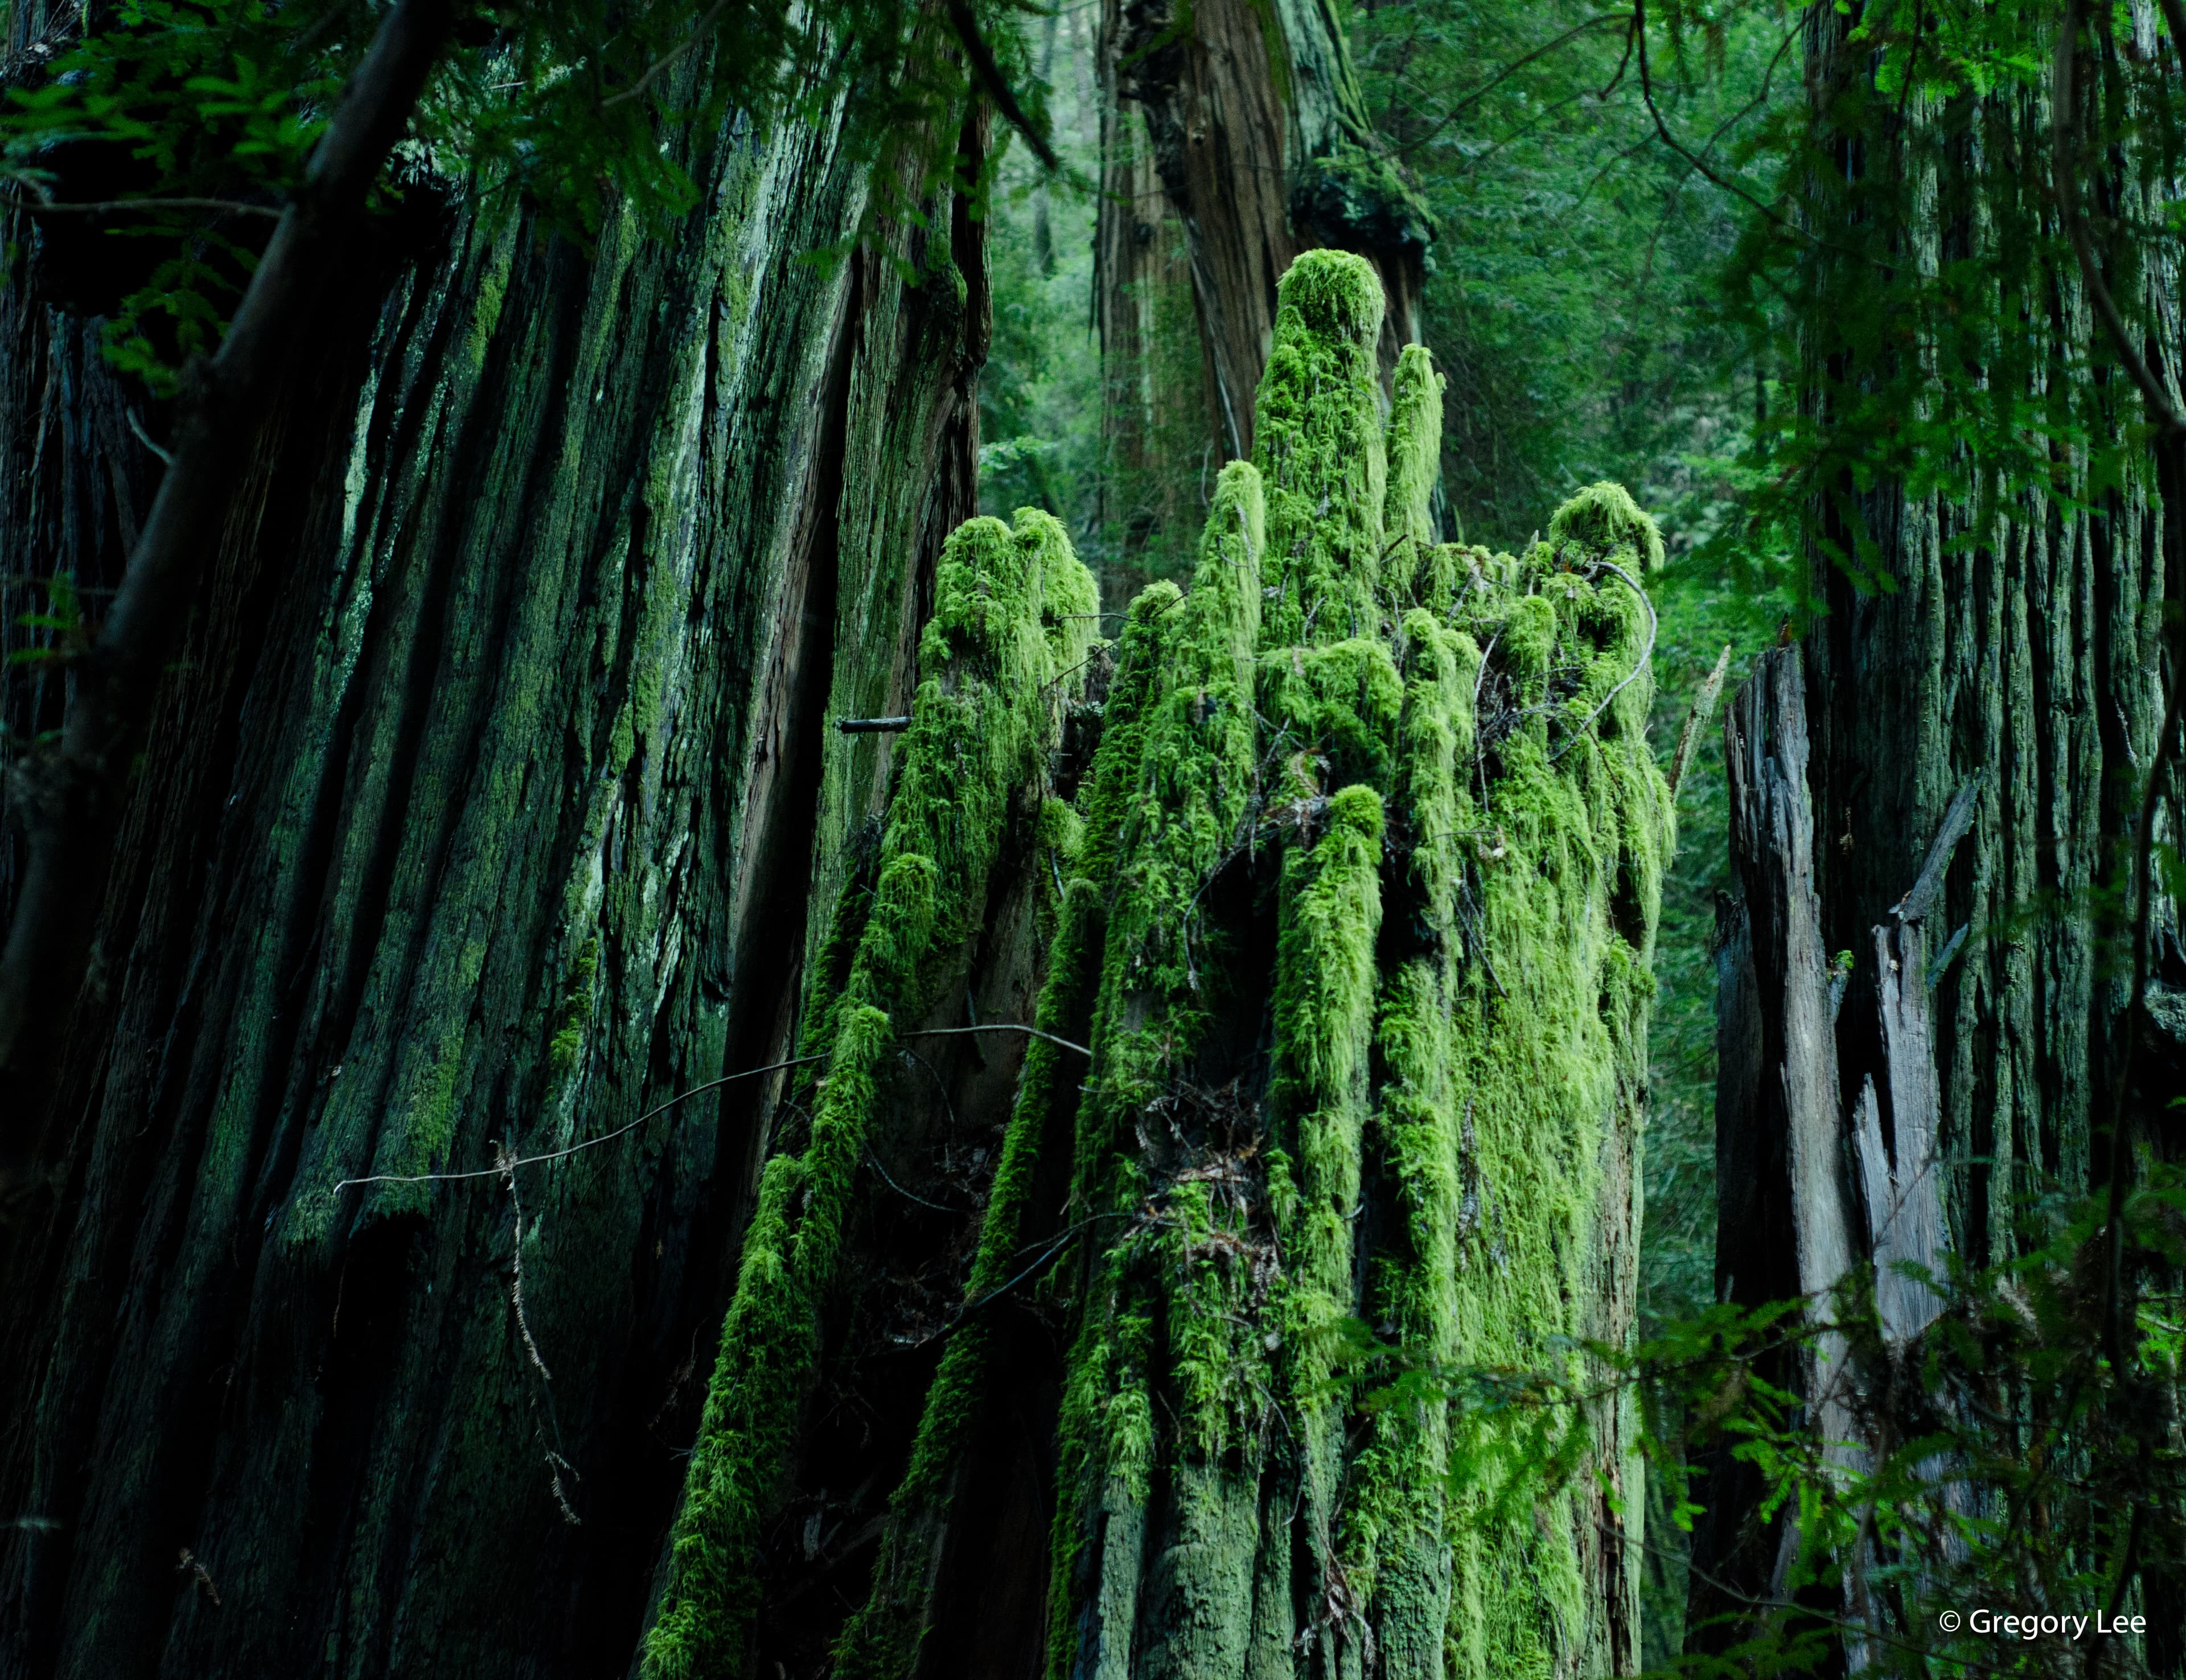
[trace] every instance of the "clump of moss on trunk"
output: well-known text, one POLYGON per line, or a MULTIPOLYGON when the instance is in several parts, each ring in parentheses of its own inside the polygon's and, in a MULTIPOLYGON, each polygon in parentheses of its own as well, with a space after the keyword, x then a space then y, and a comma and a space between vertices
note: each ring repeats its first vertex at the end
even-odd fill
POLYGON ((816 1352, 820 1303, 835 1274, 852 1186, 894 1051, 896 1021, 913 1022, 928 1005, 943 961, 977 926, 1014 792, 1045 778, 1060 692, 1090 642, 1091 583, 1053 518, 1028 509, 1013 529, 990 518, 968 522, 949 539, 938 572, 935 610, 920 640, 920 680, 869 896, 845 901, 863 922, 839 994, 808 1000, 808 1019, 827 1021, 830 1041, 803 1149, 776 1154, 765 1171, 687 1481, 661 1612, 646 1645, 645 1672, 668 1679, 734 1671, 755 1604, 757 1545, 816 1352))
MULTIPOLYGON (((1039 1148, 1075 1103, 1068 1227, 1079 1248, 1047 1269, 1074 1314, 1062 1375, 1047 1621, 1051 1680, 1205 1673, 1458 1676, 1607 1672, 1605 1556, 1594 1507, 1569 1494, 1539 1513, 1499 1502, 1508 1430, 1464 1425, 1429 1374, 1458 1365, 1571 1364, 1590 1301, 1613 1296, 1631 1212, 1606 1188, 1604 1162, 1636 1151, 1651 942, 1670 807, 1644 742, 1650 613, 1639 593, 1660 535, 1620 488, 1589 486, 1521 557, 1435 542, 1432 507, 1442 384, 1421 349, 1400 358, 1386 440, 1374 384, 1379 286, 1362 260, 1316 250, 1285 276, 1251 462, 1223 470, 1188 592, 1158 585, 1131 604, 1093 764, 1071 809, 1044 802, 1040 851, 1059 882, 1038 1025, 1090 1018, 1090 1068, 1040 1041, 1028 1053, 965 1296, 976 1303, 1020 1270, 1039 1148)), ((844 893, 856 950, 809 1013, 832 1055, 807 1145, 770 1164, 716 1375, 654 1672, 715 1667, 748 1610, 752 1533, 791 1420, 853 1157, 888 1046, 933 955, 965 934, 1012 786, 1038 787, 1047 714, 1022 693, 1085 658, 1090 611, 1059 527, 1023 514, 1017 531, 977 521, 953 538, 908 758, 872 871, 844 893)), ((993 1349, 976 1315, 952 1332, 899 1486, 868 1599, 837 1646, 838 1674, 907 1680, 918 1668, 955 1481, 974 1437, 993 1349)), ((1582 1420, 1595 1467, 1625 1470, 1626 1427, 1613 1409, 1582 1420)))
POLYGON ((1253 458, 1265 482, 1268 506, 1265 587, 1272 592, 1260 626, 1262 646, 1280 648, 1374 634, 1381 615, 1377 603, 1387 462, 1375 380, 1375 347, 1383 311, 1382 294, 1370 263, 1350 253, 1321 249, 1300 255, 1281 281, 1273 343, 1256 403, 1253 458))
MULTIPOLYGON (((1129 1156, 1196 1077, 1195 996, 1139 994, 1096 1022, 1096 1064, 1112 1081, 1081 1110, 1081 1140, 1141 1201, 1138 1229, 1113 1236, 1093 1268, 1070 1373, 1069 1470, 1057 1519, 1051 1674, 1164 1672, 1196 1661, 1225 1672, 1248 1648, 1337 1672, 1496 1674, 1606 1664, 1587 1640, 1592 1514, 1561 1503, 1546 1528, 1495 1507, 1477 1439, 1459 1445, 1431 1381, 1361 1411, 1342 1397, 1358 1371, 1555 1361, 1586 1325, 1573 1304, 1599 1288, 1623 1210, 1603 1204, 1600 1161, 1613 1132, 1630 1143, 1644 1065, 1645 956, 1669 823, 1667 795, 1644 747, 1645 608, 1617 574, 1644 575, 1656 541, 1652 524, 1613 485, 1584 491, 1523 557, 1434 543, 1429 519, 1440 385, 1423 350, 1404 353, 1385 450, 1370 380, 1379 294, 1357 260, 1320 251, 1288 275, 1256 431, 1269 513, 1255 680, 1258 761, 1250 843, 1275 854, 1276 969, 1266 1023, 1259 1195, 1272 1212, 1281 1262, 1275 1286, 1251 1299, 1214 1289, 1202 1250, 1222 1228, 1205 1191, 1211 1143, 1167 1142, 1159 1173, 1129 1156), (1236 1421, 1237 1392, 1259 1392, 1276 1427, 1236 1421)), ((1178 858, 1158 890, 1201 904, 1244 841, 1178 858)), ((1150 917, 1123 874, 1115 916, 1150 917)), ((1149 826, 1175 815, 1147 781, 1149 826)), ((1596 1456, 1625 1453, 1613 1420, 1596 1456)))

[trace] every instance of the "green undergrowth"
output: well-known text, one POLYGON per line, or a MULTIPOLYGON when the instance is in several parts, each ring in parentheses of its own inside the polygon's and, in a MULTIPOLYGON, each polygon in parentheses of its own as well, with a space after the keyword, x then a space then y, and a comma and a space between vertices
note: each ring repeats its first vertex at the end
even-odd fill
MULTIPOLYGON (((1429 504, 1440 444, 1441 384, 1424 350, 1403 353, 1385 424, 1374 382, 1379 284, 1361 259, 1314 250, 1286 274, 1250 461, 1220 473, 1188 589, 1149 587, 1125 615, 1093 761, 1071 805, 1045 800, 1036 866, 1057 882, 1037 1024, 1090 1021, 1091 1061, 1037 1039, 1027 1053, 964 1302, 1017 1285, 1034 1214, 1067 1239, 1031 1286, 1068 1304, 1046 1617, 1051 1680, 1169 1675, 1474 1677, 1610 1672, 1603 1627, 1636 1621, 1635 1579, 1605 1560, 1600 1526, 1641 1508, 1628 1419, 1585 1413, 1562 1445, 1594 1470, 1543 1508, 1507 1498, 1520 1440, 1443 1380, 1453 1369, 1570 1367, 1580 1342, 1629 1336, 1599 1303, 1631 1301, 1650 951, 1673 820, 1645 740, 1652 617, 1640 591, 1662 552, 1655 525, 1617 485, 1589 486, 1520 555, 1435 541, 1429 504), (1071 1134, 1070 1191, 1060 1210, 1030 1206, 1042 1140, 1071 1134)), ((770 1162, 713 1385, 651 1672, 728 1673, 749 1609, 755 1533, 795 1419, 850 1179, 892 1034, 984 889, 1012 787, 1042 788, 1050 713, 1028 694, 1085 655, 1045 574, 1079 581, 1058 528, 1023 513, 1017 531, 976 520, 951 539, 915 724, 881 843, 848 888, 808 1008, 807 1050, 830 1058, 809 1092, 810 1136, 770 1162)), ((977 1434, 995 1345, 976 1310, 951 1333, 893 1502, 868 1596, 838 1643, 837 1673, 907 1678, 919 1668, 952 1493, 977 1434)))

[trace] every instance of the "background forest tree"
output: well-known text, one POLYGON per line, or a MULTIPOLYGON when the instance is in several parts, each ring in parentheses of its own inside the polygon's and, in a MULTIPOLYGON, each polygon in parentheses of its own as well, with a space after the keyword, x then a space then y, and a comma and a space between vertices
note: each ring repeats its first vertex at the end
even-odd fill
POLYGON ((2186 1079, 2174 867, 2178 612, 2175 8, 1154 5, 351 7, 186 3, 9 8, 11 256, 3 360, 11 947, 1 1011, 2 1673, 576 1672, 1609 1673, 1679 1652, 1734 1669, 1950 1663, 1921 1608, 2005 1579, 2155 1612, 2158 1632, 2106 1660, 2173 1673, 2181 1575, 2170 1100, 2186 1079), (1509 1011, 1599 1020, 1609 1175, 1544 1251, 1470 1199, 1595 1117, 1448 1075, 1503 1053, 1509 1011), (1518 856, 1583 858, 1611 908, 1546 965, 1482 858, 1437 847, 1537 795, 1556 815, 1518 856), (398 60, 423 89, 392 163, 320 184, 328 115, 398 60), (192 369, 293 268, 265 385, 192 369), (1732 773, 1679 728, 1728 647, 1732 773), (1178 838, 1103 849, 1128 761, 1178 838), (1202 1020, 1190 925, 1206 899, 1238 1019, 1202 1020), (1293 1254, 1297 1282, 1225 1296, 1212 1252, 1293 1254), (1567 1304, 1530 1318, 1464 1272, 1463 1244, 1567 1304), (1583 487, 1623 482, 1665 535, 1632 687, 1651 528, 1583 487), (1478 787, 1438 794, 1436 729, 1471 742, 1478 787), (1297 993, 1298 964, 1360 975, 1374 1007, 1297 993), (1638 703, 1679 803, 1643 813, 1638 703), (1655 977, 1628 996, 1573 953, 1623 949, 1655 977), (1399 1172, 1405 1138, 1449 1157, 1449 1199, 1399 1172), (203 486, 190 542, 155 540, 172 487, 203 486), (1277 347, 1331 378, 1302 423, 1277 347), (1521 648, 1522 597, 1561 602, 1542 649, 1521 648), (1151 1403, 1146 1461, 1105 1424, 1151 1403), (895 866, 938 868, 931 927, 895 866), (1314 1244, 1315 1196, 1359 1235, 1314 1244), (1169 868, 1197 883, 1171 935, 1169 868), (1971 1509, 1934 1466, 1987 1478, 1971 1509))

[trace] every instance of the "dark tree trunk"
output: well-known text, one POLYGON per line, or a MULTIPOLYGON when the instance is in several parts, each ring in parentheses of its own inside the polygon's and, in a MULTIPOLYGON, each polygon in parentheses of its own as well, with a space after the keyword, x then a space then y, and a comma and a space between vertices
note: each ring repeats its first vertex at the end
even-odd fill
MULTIPOLYGON (((1419 308, 1433 223, 1372 132, 1335 13, 1315 0, 1271 5, 1221 0, 1179 6, 1164 0, 1107 0, 1103 11, 1103 70, 1113 94, 1142 115, 1163 196, 1181 221, 1200 331, 1209 363, 1214 439, 1224 459, 1252 456, 1254 396, 1273 338, 1279 280, 1299 251, 1323 246, 1354 251, 1373 261, 1387 303, 1377 351, 1385 383, 1403 346, 1419 343, 1419 308)), ((1101 207, 1103 218, 1138 217, 1113 198, 1101 207)))
MULTIPOLYGON (((805 260, 860 225, 868 167, 827 122, 756 141, 740 129, 681 143, 703 206, 657 238, 614 214, 587 259, 508 206, 445 182, 372 232, 252 456, 145 756, 33 1184, 6 1209, 0 1318, 0 1674, 597 1674, 631 1660, 675 1503, 769 1110, 761 1081, 728 1085, 604 1141, 672 1094, 788 1053, 814 894, 826 903, 888 781, 889 741, 832 733, 830 717, 901 711, 941 537, 973 508, 973 386, 987 326, 978 222, 945 194, 836 265, 805 260), (600 1140, 582 1155, 494 1177, 497 1150, 533 1155, 600 1140)), ((56 570, 92 588, 111 581, 159 468, 134 430, 158 415, 89 348, 96 332, 15 284, 5 292, 3 536, 9 585, 56 570)), ((51 678, 10 694, 11 726, 50 727, 61 689, 51 678)))
MULTIPOLYGON (((2129 971, 2117 906, 2167 683, 2177 680, 2161 651, 2165 575, 2162 495, 2144 454, 2098 485, 2085 448, 2058 445, 2055 497, 1958 451, 1954 478, 1835 487, 1815 507, 1817 621, 1801 643, 1767 656, 1735 715, 1784 718, 1773 697, 1796 694, 1805 768, 1787 767, 1787 798, 1811 814, 1800 840, 1733 826, 1745 899, 1726 917, 1719 1030, 1725 1053, 1718 1095, 1718 1287, 1745 1305, 1829 1286, 1801 1246, 1809 1226, 1834 1222, 1852 1234, 1849 1263, 1877 1265, 1876 1305, 1885 1341, 1900 1343, 1933 1316, 1934 1296, 1891 1270, 1904 1259, 1943 1272, 1948 1254, 1979 1267, 2015 1254, 2023 1199, 2049 1189, 2084 1191, 2103 1170, 2094 1143, 2118 1101, 2133 1136, 2175 1153, 2162 1068, 2177 1064, 2177 1027, 2149 1027, 2134 1069, 2117 1058, 2129 971), (1795 949, 1763 930, 1784 914, 1785 876, 1811 878, 1813 933, 1795 949), (1820 986, 1829 1006, 1817 1067, 1791 1002, 1820 986)), ((2143 424, 2140 399, 2123 379, 2089 374, 2089 357, 2106 361, 2077 271, 2028 260, 2029 251, 2061 249, 2046 171, 2048 114, 2032 96, 1999 93, 1943 114, 1876 96, 1865 107, 1903 117, 1840 132, 1831 114, 1873 93, 1874 57, 1848 14, 1817 6, 1808 22, 1813 137, 1836 173, 1811 205, 1824 235, 1884 243, 1915 273, 1980 264, 2030 330, 1984 373, 1996 389, 2064 395, 2097 448, 2143 424)), ((1696 1551, 1696 1625, 1768 1588, 1777 1536, 1756 1532, 1743 1470, 1724 1462, 1696 1551)), ((1857 361, 1841 320, 1816 311, 1808 375, 1824 431, 1886 367, 1857 361)), ((2160 221, 2167 160, 2114 154, 2099 189, 2105 202, 2160 221)), ((2144 267, 2124 302, 2162 364, 2178 365, 2170 269, 2144 267)), ((2186 977, 2175 904, 2156 901, 2151 1015, 2170 1008, 2186 977)), ((1734 778, 1769 744, 1731 730, 1734 778)), ((1857 264, 1824 242, 1812 255, 1827 298, 1833 264, 1857 264)), ((1698 1642, 1727 1642, 1735 1623, 1720 1623, 1698 1642)), ((2162 832, 2178 832, 2175 794, 2162 832)))
POLYGON ((1102 549, 1123 563, 1105 568, 1103 594, 1121 600, 1148 568, 1171 571, 1187 560, 1202 513, 1199 483, 1214 464, 1219 432, 1212 367, 1196 321, 1185 233, 1157 173, 1143 116, 1116 94, 1118 66, 1108 36, 1102 36, 1099 53, 1103 196, 1096 213, 1095 303, 1101 370, 1099 535, 1102 549))

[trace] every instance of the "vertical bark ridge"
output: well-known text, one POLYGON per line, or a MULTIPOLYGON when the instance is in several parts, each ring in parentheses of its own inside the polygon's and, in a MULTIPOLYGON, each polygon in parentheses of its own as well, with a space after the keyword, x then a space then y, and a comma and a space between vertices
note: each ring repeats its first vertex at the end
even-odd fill
MULTIPOLYGON (((605 1136, 664 1096, 726 1071, 730 1047, 773 1035, 794 954, 768 950, 743 873, 814 776, 756 776, 790 729, 766 680, 804 602, 817 604, 834 654, 825 693, 895 686, 940 532, 968 509, 967 373, 983 333, 976 236, 941 196, 922 231, 881 221, 866 266, 805 262, 864 221, 864 165, 834 120, 758 143, 742 132, 670 136, 704 203, 656 238, 618 211, 587 259, 462 182, 416 188, 436 209, 388 268, 361 270, 323 324, 328 357, 293 392, 280 451, 261 454, 196 611, 189 669, 171 680, 102 932, 99 983, 80 1010, 38 1199, 17 1212, 0 1371, 24 1434, 0 1499, 56 1526, 8 1531, 0 1672, 591 1672, 627 1659, 682 1468, 689 1384, 737 1219, 735 1112, 720 1100, 688 1104, 625 1140, 518 1174, 520 1225, 504 1183, 334 1187, 345 1177, 490 1166, 496 1142, 534 1154, 605 1136), (216 1582, 226 1612, 173 1582, 184 1545, 216 1582), (826 372, 848 345, 858 361, 831 425, 826 372), (831 545, 839 580, 832 605, 817 551, 831 545), (510 1298, 521 1256, 524 1333, 510 1298)), ((21 410, 11 447, 63 453, 62 413, 21 410)), ((854 821, 816 830, 810 868, 832 879, 854 821)), ((81 330, 57 321, 35 354, 70 356, 81 330)), ((860 815, 855 782, 826 784, 860 815)))
MULTIPOLYGON (((2031 1204, 2090 1186, 2094 1136, 2130 1070, 2116 1065, 2126 1000, 2111 889, 2121 881, 2164 692, 2162 490, 2140 445, 2110 449, 2145 418, 2131 384, 2105 371, 2101 335, 2057 220, 2049 90, 2015 85, 1945 103, 1877 91, 1878 58, 1845 15, 1810 13, 1806 53, 1819 170, 1805 188, 1813 246, 1804 399, 1820 439, 1860 423, 1859 405, 1910 371, 1920 376, 1920 424, 1965 426, 1937 365, 1959 351, 1921 325, 1871 354, 1841 330, 1861 272, 1847 239, 1925 279, 1977 272, 1992 291, 1978 309, 2023 324, 1983 349, 1978 378, 1990 413, 2044 414, 2045 461, 1999 461, 1992 444, 1937 443, 1913 468, 1830 485, 1813 507, 1813 595, 1820 614, 1797 647, 1769 654, 1734 755, 1757 753, 1761 717, 1796 693, 1810 751, 1786 795, 1812 809, 1807 833, 1734 835, 1748 858, 1744 904, 1730 907, 1720 1033, 1741 1052, 1718 1092, 1718 1285, 1748 1306, 1830 1281, 1808 1263, 1817 1221, 1844 1224, 1847 1266, 1872 1266, 1886 1342, 1899 1347, 1933 1316, 1934 1295, 1892 1267, 1999 1264, 2015 1254, 2031 1204), (1810 875, 1814 927, 1794 951, 1780 936, 1782 876, 1810 875)), ((2178 191, 2171 160, 2151 154, 2122 76, 2096 75, 2077 120, 2105 138, 2088 194, 2125 222, 2156 223, 2178 191)), ((1771 1539, 1753 1512, 1752 1481, 1721 1464, 1699 1573, 1765 1582, 1771 1539)), ((2122 306, 2167 364, 2177 366, 2176 263, 2161 255, 2113 271, 2122 306)), ((2186 983, 2175 904, 2155 905, 2158 988, 2186 983)), ((2119 14, 2117 52, 2156 56, 2154 8, 2119 14)), ((1717 1642, 1738 1638, 1729 1599, 1691 1616, 1717 1642)), ((2125 1109, 2136 1128, 2161 1125, 2144 1096, 2125 1109)))

